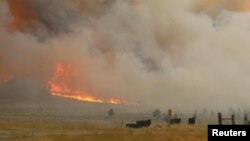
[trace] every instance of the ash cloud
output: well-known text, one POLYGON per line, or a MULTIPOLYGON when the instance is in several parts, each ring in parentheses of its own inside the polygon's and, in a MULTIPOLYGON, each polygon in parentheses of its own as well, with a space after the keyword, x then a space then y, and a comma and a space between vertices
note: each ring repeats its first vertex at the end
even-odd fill
POLYGON ((199 107, 207 107, 215 109, 229 107, 229 106, 246 107, 250 106, 248 101, 250 89, 250 69, 248 65, 250 46, 249 36, 250 32, 250 13, 248 13, 248 0, 216 0, 212 2, 205 0, 187 0, 183 1, 161 0, 99 0, 95 1, 89 0, 56 0, 52 1, 46 0, 23 0, 19 1, 11 0, 1 0, 0 5, 0 79, 2 83, 16 76, 22 76, 34 79, 44 85, 53 75, 54 68, 58 62, 64 63, 77 70, 76 75, 71 77, 67 81, 71 87, 81 89, 100 97, 116 97, 137 102, 143 105, 155 107, 183 109, 193 109, 199 107), (23 6, 17 7, 17 3, 23 6), (27 12, 31 15, 25 16, 27 12))

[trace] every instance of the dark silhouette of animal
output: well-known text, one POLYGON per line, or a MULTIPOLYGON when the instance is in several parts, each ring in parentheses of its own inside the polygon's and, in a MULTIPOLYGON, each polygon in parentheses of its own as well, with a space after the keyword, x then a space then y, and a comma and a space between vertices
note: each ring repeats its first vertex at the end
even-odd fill
POLYGON ((180 124, 181 122, 181 118, 174 118, 170 120, 170 123, 173 124, 180 124))
POLYGON ((137 123, 128 123, 127 122, 126 127, 135 128, 149 127, 151 124, 151 119, 147 120, 140 120, 135 122, 137 123))
POLYGON ((136 124, 139 126, 143 127, 147 127, 151 125, 151 119, 147 120, 144 120, 136 121, 136 124))
MULTIPOLYGON (((175 118, 170 119, 170 124, 180 124, 181 122, 181 118, 179 118, 175 117, 175 118)), ((167 118, 165 118, 166 122, 169 123, 169 119, 167 118)))
POLYGON ((139 126, 135 123, 128 123, 127 122, 126 127, 135 128, 139 128, 139 126))
POLYGON ((195 124, 195 119, 197 118, 194 117, 192 117, 188 119, 188 124, 195 124))

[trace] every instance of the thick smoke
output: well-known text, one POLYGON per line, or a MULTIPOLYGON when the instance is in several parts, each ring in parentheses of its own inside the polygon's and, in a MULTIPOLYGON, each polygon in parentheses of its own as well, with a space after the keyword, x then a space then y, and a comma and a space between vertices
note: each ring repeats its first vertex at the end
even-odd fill
POLYGON ((23 77, 33 79, 46 86, 48 80, 52 77, 57 63, 63 63, 74 70, 67 81, 71 87, 83 90, 99 97, 117 97, 149 106, 166 108, 193 109, 197 107, 224 108, 229 106, 244 107, 250 106, 248 101, 250 89, 250 68, 248 64, 250 47, 250 17, 247 0, 184 0, 178 1, 166 0, 60 0, 1 0, 0 6, 0 84, 16 77, 23 77))

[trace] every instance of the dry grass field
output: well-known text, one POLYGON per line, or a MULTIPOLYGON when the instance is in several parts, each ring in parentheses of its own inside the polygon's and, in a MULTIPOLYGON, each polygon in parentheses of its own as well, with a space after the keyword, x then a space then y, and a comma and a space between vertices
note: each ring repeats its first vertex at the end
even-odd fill
POLYGON ((110 119, 104 116, 102 116, 95 118, 90 115, 89 117, 77 115, 71 116, 56 114, 33 112, 27 110, 28 112, 23 111, 19 110, 13 110, 10 113, 8 109, 4 111, 1 111, 0 120, 0 141, 58 141, 206 141, 207 135, 207 129, 206 125, 190 125, 184 124, 178 125, 174 125, 169 128, 166 123, 153 121, 153 124, 148 128, 134 129, 126 128, 119 118, 110 119))
POLYGON ((173 126, 170 128, 164 125, 157 125, 149 128, 135 129, 129 129, 118 127, 109 127, 92 123, 78 122, 70 121, 66 122, 46 121, 17 121, 8 120, 0 122, 0 140, 21 141, 31 141, 35 140, 42 141, 63 141, 61 140, 70 141, 206 141, 206 126, 189 126, 185 125, 173 126))

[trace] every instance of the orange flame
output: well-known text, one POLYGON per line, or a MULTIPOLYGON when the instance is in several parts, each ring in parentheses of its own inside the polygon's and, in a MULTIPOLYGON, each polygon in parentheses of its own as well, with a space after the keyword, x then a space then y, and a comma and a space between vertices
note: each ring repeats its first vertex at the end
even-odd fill
POLYGON ((54 76, 50 79, 48 83, 50 91, 53 96, 58 96, 66 98, 74 99, 82 101, 86 101, 90 102, 101 103, 120 104, 128 104, 130 103, 126 101, 113 98, 108 99, 98 98, 94 96, 92 96, 88 93, 80 90, 74 90, 68 85, 66 81, 67 79, 71 74, 67 74, 70 72, 72 73, 71 69, 70 71, 71 66, 66 66, 60 63, 59 62, 56 66, 56 68, 54 76))

